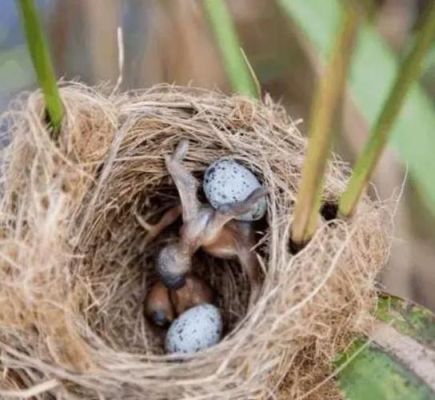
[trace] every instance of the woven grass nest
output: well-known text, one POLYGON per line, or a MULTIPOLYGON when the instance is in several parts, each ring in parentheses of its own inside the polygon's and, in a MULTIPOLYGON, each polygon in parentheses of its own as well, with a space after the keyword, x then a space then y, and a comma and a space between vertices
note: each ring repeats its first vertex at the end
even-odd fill
MULTIPOLYGON (((1 119, 11 140, 2 153, 0 279, 0 363, 2 370, 0 395, 40 399, 172 399, 341 398, 333 381, 331 361, 349 343, 353 334, 365 332, 371 321, 369 310, 375 305, 375 277, 389 253, 390 216, 383 205, 365 198, 351 221, 323 218, 314 239, 301 251, 293 255, 289 248, 289 231, 307 142, 282 107, 267 98, 262 103, 239 96, 230 97, 211 91, 160 85, 145 91, 122 94, 107 93, 72 82, 60 87, 66 113, 59 141, 54 141, 46 127, 41 93, 35 92, 17 99, 1 119), (219 157, 231 155, 249 167, 268 189, 268 215, 254 227, 258 234, 257 253, 263 269, 261 296, 248 311, 249 282, 237 263, 197 254, 194 270, 218 292, 217 303, 223 315, 225 336, 219 344, 190 356, 164 355, 161 333, 144 318, 143 305, 147 291, 156 278, 152 261, 157 248, 178 232, 175 226, 145 247, 146 234, 136 216, 152 220, 178 201, 178 194, 164 166, 164 156, 171 153, 182 138, 191 142, 185 165, 200 178, 208 165, 219 157)), ((325 202, 333 205, 344 188, 348 166, 333 156, 325 182, 325 202)))

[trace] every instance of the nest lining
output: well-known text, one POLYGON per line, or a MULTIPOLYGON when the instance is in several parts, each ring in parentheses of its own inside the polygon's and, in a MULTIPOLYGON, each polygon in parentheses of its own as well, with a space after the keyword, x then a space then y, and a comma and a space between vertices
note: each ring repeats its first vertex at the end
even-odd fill
MULTIPOLYGON (((14 103, 3 117, 12 141, 3 153, 1 215, 2 237, 0 252, 0 363, 5 372, 0 390, 23 390, 45 381, 53 382, 53 387, 34 396, 43 399, 139 399, 145 394, 151 399, 242 399, 274 396, 286 398, 336 398, 341 396, 333 384, 310 392, 331 373, 330 361, 349 343, 350 334, 363 332, 370 320, 369 311, 375 300, 374 279, 389 253, 390 218, 383 205, 365 198, 352 221, 323 220, 311 244, 294 256, 289 249, 289 232, 306 142, 284 110, 269 99, 260 104, 246 98, 189 88, 157 86, 143 92, 111 95, 77 84, 63 84, 61 92, 67 114, 57 146, 44 125, 41 96, 38 91, 14 103), (226 335, 222 342, 206 351, 184 357, 163 355, 162 332, 150 325, 143 315, 143 300, 155 277, 152 258, 158 248, 177 234, 175 225, 148 246, 143 245, 146 233, 138 221, 141 217, 151 222, 177 201, 177 193, 164 166, 163 156, 171 153, 182 137, 191 143, 185 165, 200 179, 207 166, 219 157, 231 155, 247 165, 269 189, 267 223, 256 226, 259 240, 257 248, 264 271, 262 294, 254 308, 247 313, 249 286, 237 263, 220 260, 200 253, 195 258, 195 272, 204 278, 218 293, 217 303, 223 313, 226 335)), ((326 179, 325 201, 333 205, 346 184, 348 166, 333 156, 326 179)))

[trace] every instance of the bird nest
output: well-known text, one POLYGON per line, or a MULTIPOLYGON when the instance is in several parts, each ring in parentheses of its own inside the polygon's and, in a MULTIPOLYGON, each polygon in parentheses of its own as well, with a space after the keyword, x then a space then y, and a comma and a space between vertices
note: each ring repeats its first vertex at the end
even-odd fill
POLYGON ((389 248, 390 217, 380 203, 364 198, 355 217, 346 221, 334 218, 335 204, 347 181, 347 165, 333 157, 325 181, 323 216, 313 240, 297 254, 291 251, 289 233, 307 142, 282 107, 267 99, 261 103, 247 98, 188 88, 157 86, 145 91, 122 94, 105 93, 77 84, 64 84, 60 90, 66 113, 58 141, 53 140, 47 127, 41 94, 36 92, 17 99, 3 116, 2 124, 11 140, 2 153, 0 276, 0 363, 3 373, 0 382, 0 394, 47 399, 204 399, 297 398, 335 398, 341 396, 328 378, 332 372, 331 362, 354 334, 364 332, 370 321, 369 311, 375 301, 374 278, 386 259, 389 248), (171 155, 181 139, 187 139, 190 144, 184 166, 200 179, 209 164, 222 156, 232 156, 250 168, 267 188, 267 217, 255 224, 257 257, 262 270, 261 292, 253 307, 249 307, 249 281, 237 262, 218 259, 198 251, 193 262, 195 272, 216 291, 216 304, 222 312, 225 334, 220 344, 191 355, 164 354, 163 333, 144 317, 144 297, 156 279, 154 261, 156 250, 178 233, 177 223, 148 244, 142 221, 154 222, 169 208, 178 203, 178 193, 166 169, 163 157, 171 155))

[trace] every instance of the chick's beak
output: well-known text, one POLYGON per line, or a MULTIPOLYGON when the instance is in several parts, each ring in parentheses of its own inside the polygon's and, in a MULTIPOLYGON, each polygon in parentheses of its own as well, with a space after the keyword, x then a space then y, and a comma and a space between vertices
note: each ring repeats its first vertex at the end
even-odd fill
POLYGON ((169 325, 171 321, 170 320, 167 316, 165 312, 162 310, 157 310, 152 313, 151 318, 152 320, 155 324, 156 325, 160 327, 165 327, 169 325))

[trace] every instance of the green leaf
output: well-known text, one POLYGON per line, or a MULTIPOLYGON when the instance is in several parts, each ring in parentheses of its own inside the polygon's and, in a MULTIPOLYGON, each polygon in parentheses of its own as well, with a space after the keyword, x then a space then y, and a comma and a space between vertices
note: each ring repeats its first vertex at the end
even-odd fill
POLYGON ((231 15, 224 0, 203 0, 203 6, 213 31, 222 56, 225 69, 234 91, 254 98, 259 97, 258 89, 255 80, 252 75, 252 71, 246 61, 244 54, 241 50, 241 46, 239 40, 231 15))
POLYGON ((337 362, 338 366, 343 365, 348 362, 347 366, 339 373, 339 386, 345 394, 345 398, 351 400, 422 400, 433 400, 435 393, 418 378, 411 373, 391 356, 378 347, 374 344, 367 345, 362 340, 357 342, 351 350, 337 362), (349 361, 353 355, 357 353, 356 357, 349 361))
POLYGON ((388 323, 401 333, 417 340, 433 350, 435 350, 435 315, 429 310, 417 304, 392 295, 382 294, 379 298, 377 308, 375 314, 377 319, 388 323))
POLYGON ((435 317, 429 310, 410 302, 397 297, 384 294, 380 296, 375 314, 379 322, 375 324, 369 338, 358 338, 347 351, 339 357, 335 364, 338 369, 338 383, 345 395, 346 400, 364 400, 368 399, 385 400, 429 400, 435 398, 435 378, 433 374, 435 367, 435 317))
MULTIPOLYGON (((403 107, 393 130, 391 138, 391 143, 398 152, 403 161, 409 166, 410 173, 419 183, 423 189, 433 212, 435 213, 435 178, 433 174, 435 167, 435 158, 432 153, 435 148, 435 136, 433 132, 435 125, 435 111, 432 102, 419 85, 415 84, 411 90, 403 107)), ((353 61, 349 80, 350 96, 365 119, 371 126, 375 122, 393 83, 398 69, 398 61, 382 40, 379 35, 372 26, 366 25, 360 31, 357 44, 353 56, 353 61)), ((309 40, 320 60, 324 64, 340 18, 340 2, 336 0, 277 0, 285 13, 296 24, 309 40)))

